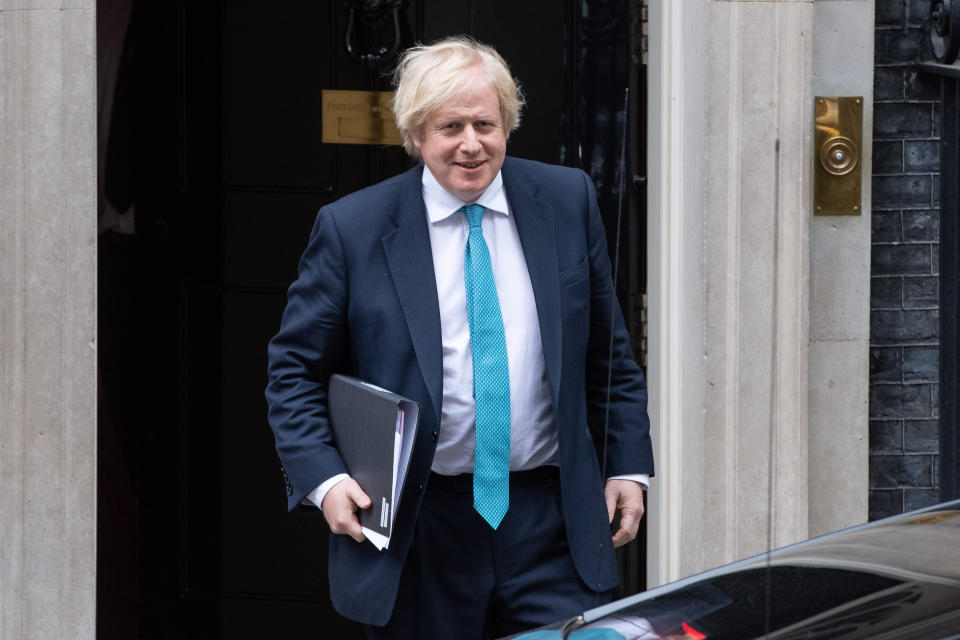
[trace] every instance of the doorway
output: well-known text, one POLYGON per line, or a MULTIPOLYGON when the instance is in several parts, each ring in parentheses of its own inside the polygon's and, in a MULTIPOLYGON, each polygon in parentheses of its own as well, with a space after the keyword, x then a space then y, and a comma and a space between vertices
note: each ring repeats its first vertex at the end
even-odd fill
MULTIPOLYGON (((333 613, 327 588, 326 527, 319 511, 286 513, 284 489, 264 406, 266 345, 276 328, 317 210, 332 200, 407 169, 411 163, 399 147, 322 144, 320 109, 322 89, 389 90, 384 69, 366 69, 345 51, 348 12, 340 2, 306 3, 280 10, 267 1, 132 3, 122 32, 101 171, 101 202, 108 201, 112 217, 101 217, 99 284, 101 398, 99 423, 98 638, 260 638, 272 633, 304 638, 322 628, 331 637, 361 637, 359 628, 333 613)), ((595 179, 613 253, 619 236, 619 295, 638 349, 644 274, 644 68, 639 51, 639 0, 504 1, 446 3, 435 0, 411 0, 402 8, 402 46, 465 32, 499 48, 524 88, 528 103, 521 127, 510 137, 509 154, 584 168, 595 179), (624 87, 631 86, 631 105, 624 111, 624 87), (624 150, 624 123, 631 139, 624 150)), ((642 539, 621 553, 624 594, 643 588, 642 539)), ((355 41, 370 47, 390 40, 390 26, 371 21, 355 41)), ((99 1, 97 10, 107 15, 114 2, 99 1)))

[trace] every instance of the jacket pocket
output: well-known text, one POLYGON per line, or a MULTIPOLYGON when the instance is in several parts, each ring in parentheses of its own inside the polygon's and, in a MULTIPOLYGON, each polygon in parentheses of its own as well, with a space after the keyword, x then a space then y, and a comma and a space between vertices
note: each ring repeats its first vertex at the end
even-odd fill
POLYGON ((583 257, 585 258, 577 264, 561 269, 559 276, 559 282, 561 289, 576 283, 587 277, 589 273, 589 266, 587 257, 583 257))

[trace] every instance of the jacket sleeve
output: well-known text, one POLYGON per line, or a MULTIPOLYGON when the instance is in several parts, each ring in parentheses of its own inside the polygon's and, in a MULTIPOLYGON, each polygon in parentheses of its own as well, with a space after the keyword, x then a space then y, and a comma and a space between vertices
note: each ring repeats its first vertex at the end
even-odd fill
POLYGON ((643 374, 634 359, 628 334, 614 288, 605 232, 593 184, 588 175, 581 173, 585 183, 590 272, 590 333, 587 351, 586 374, 588 421, 603 469, 605 478, 618 475, 644 473, 654 475, 653 456, 647 407, 647 390, 643 374))
POLYGON ((342 243, 331 211, 324 207, 318 215, 306 249, 299 264, 298 277, 288 290, 288 299, 279 331, 268 345, 268 382, 266 393, 269 421, 274 433, 276 446, 287 479, 288 509, 294 509, 307 494, 329 477, 347 471, 335 447, 328 421, 327 392, 329 376, 340 369, 348 338, 346 316, 348 289, 346 280, 347 272, 342 243))

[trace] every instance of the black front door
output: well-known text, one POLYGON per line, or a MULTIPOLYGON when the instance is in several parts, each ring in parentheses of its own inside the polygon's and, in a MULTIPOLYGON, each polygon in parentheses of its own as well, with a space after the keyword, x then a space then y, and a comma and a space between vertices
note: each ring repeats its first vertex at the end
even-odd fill
MULTIPOLYGON (((350 57, 345 49, 348 21, 344 3, 198 2, 134 3, 117 86, 114 122, 105 170, 108 196, 134 206, 134 234, 107 232, 100 236, 100 327, 101 383, 98 637, 163 638, 360 637, 359 628, 333 614, 325 576, 327 531, 320 512, 286 513, 284 489, 263 400, 267 342, 277 328, 289 286, 318 208, 337 198, 406 169, 411 163, 400 148, 321 143, 321 90, 326 89, 388 90, 384 69, 370 70, 350 57)), ((631 60, 627 2, 453 2, 411 0, 402 15, 402 45, 468 32, 500 49, 524 87, 528 102, 521 128, 510 138, 509 154, 584 167, 596 178, 610 234, 624 171, 619 161, 623 87, 639 68, 631 60)), ((392 41, 390 23, 381 30, 358 22, 353 42, 363 49, 392 41)), ((622 242, 624 263, 639 263, 635 220, 622 242)), ((627 275, 620 292, 637 293, 637 274, 627 275)), ((639 211, 636 191, 626 197, 625 213, 639 211)))

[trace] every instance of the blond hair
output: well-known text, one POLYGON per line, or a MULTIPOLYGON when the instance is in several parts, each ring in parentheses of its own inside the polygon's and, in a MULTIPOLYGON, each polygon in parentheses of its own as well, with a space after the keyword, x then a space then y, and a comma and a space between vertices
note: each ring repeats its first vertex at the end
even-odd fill
POLYGON ((505 61, 493 47, 478 42, 467 36, 453 36, 428 45, 417 45, 404 52, 399 59, 393 80, 396 90, 392 105, 397 126, 407 153, 414 157, 419 157, 419 151, 412 140, 418 136, 424 123, 435 111, 462 93, 470 78, 466 71, 470 66, 480 65, 484 70, 488 84, 498 98, 504 131, 508 134, 519 126, 524 98, 505 61))

